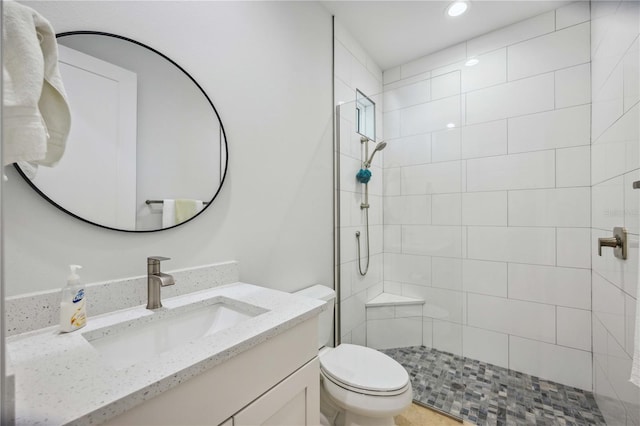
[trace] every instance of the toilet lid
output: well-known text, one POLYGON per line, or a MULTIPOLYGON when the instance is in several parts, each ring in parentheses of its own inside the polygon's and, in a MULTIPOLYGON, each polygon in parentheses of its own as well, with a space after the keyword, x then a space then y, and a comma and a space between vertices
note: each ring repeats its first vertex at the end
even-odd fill
POLYGON ((376 350, 362 346, 347 344, 341 344, 336 348, 325 353, 320 356, 321 369, 334 380, 358 389, 383 392, 396 391, 405 388, 409 382, 408 372, 397 362, 388 356, 376 350))

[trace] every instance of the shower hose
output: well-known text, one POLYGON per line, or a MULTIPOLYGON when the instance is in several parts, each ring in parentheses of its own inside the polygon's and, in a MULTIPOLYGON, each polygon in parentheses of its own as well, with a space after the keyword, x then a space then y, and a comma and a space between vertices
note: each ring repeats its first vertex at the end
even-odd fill
POLYGON ((366 241, 366 265, 363 272, 361 263, 360 242, 360 231, 356 231, 357 246, 358 266, 359 272, 361 276, 365 276, 367 274, 369 267, 370 250, 369 245, 369 223, 368 214, 369 208, 365 206, 365 219, 366 241))

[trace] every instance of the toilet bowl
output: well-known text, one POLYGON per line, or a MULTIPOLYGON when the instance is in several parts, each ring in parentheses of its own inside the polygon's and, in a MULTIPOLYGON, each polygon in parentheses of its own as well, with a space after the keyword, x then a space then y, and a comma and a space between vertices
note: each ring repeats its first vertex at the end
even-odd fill
POLYGON ((349 344, 341 344, 334 348, 324 346, 329 342, 332 326, 335 292, 328 287, 317 285, 295 293, 303 296, 326 300, 330 307, 319 316, 319 352, 321 389, 321 411, 331 425, 342 426, 394 426, 394 416, 402 412, 411 404, 413 393, 408 374, 402 366, 390 357, 376 350, 362 346, 349 344))

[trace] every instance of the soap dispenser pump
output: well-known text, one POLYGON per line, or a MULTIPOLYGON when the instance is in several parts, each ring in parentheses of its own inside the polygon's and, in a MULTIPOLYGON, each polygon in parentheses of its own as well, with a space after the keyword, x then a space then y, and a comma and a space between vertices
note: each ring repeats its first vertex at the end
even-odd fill
POLYGON ((86 325, 86 302, 84 289, 80 282, 80 278, 77 273, 77 270, 83 268, 79 265, 70 265, 70 274, 67 281, 67 286, 62 289, 60 308, 60 330, 63 332, 70 332, 78 329, 86 325))

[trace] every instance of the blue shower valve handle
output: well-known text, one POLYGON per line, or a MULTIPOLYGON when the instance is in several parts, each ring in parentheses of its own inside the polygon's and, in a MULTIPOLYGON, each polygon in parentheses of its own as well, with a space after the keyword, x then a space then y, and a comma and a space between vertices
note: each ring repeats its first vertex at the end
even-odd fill
POLYGON ((365 184, 368 183, 371 178, 371 174, 370 170, 366 169, 360 169, 356 175, 356 179, 361 183, 365 184))

